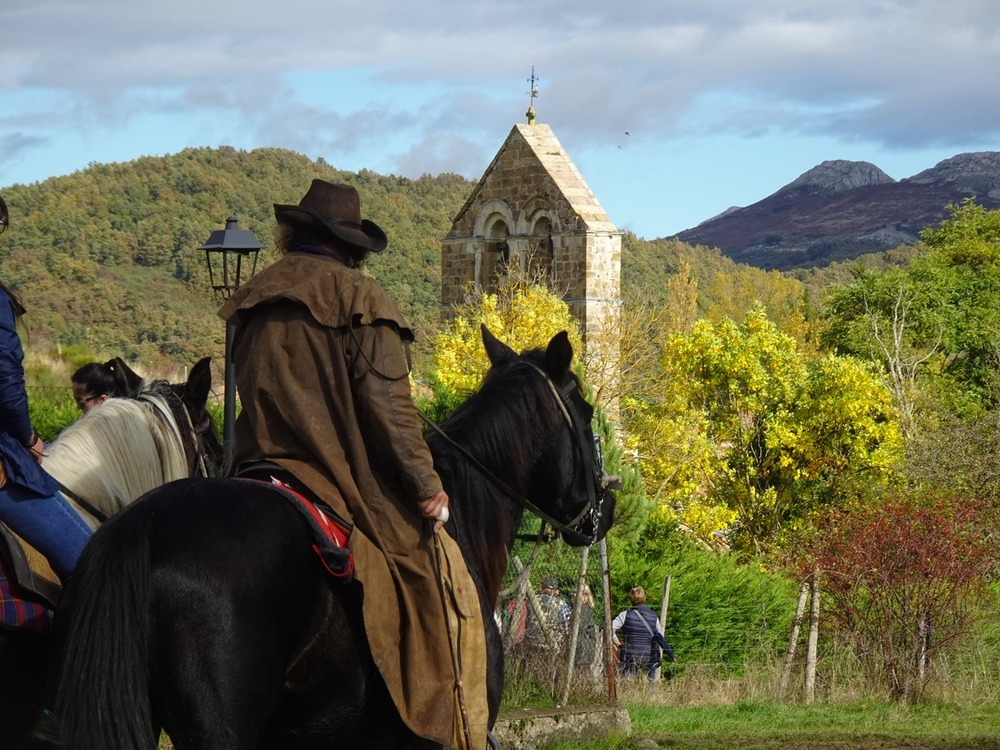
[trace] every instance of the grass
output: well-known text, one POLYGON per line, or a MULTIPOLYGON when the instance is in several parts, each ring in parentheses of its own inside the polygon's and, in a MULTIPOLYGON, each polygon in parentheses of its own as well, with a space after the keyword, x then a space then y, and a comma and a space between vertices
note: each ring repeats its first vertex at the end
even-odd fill
MULTIPOLYGON (((626 703, 632 726, 631 735, 583 741, 562 742, 544 746, 544 750, 652 750, 657 747, 672 750, 720 750, 724 748, 744 750, 1000 750, 1000 707, 994 704, 967 706, 941 702, 906 705, 876 701, 837 704, 829 703, 801 705, 743 701, 732 705, 680 706, 636 702, 626 703)), ((169 740, 163 735, 158 750, 173 750, 169 740)))
POLYGON ((996 705, 962 706, 945 703, 928 703, 909 706, 882 702, 798 705, 744 701, 731 705, 677 707, 636 703, 627 705, 633 726, 631 736, 584 742, 561 743, 548 746, 549 750, 629 750, 643 748, 670 748, 674 750, 714 750, 718 748, 738 748, 752 750, 1000 750, 1000 711, 996 705))

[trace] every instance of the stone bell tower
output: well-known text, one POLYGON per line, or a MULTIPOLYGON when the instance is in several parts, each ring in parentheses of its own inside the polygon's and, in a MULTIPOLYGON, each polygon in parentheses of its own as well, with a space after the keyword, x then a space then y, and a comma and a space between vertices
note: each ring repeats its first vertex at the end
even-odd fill
POLYGON ((545 278, 551 290, 560 296, 580 322, 587 350, 588 376, 602 378, 593 368, 617 367, 617 341, 611 342, 611 320, 620 301, 621 233, 617 230, 548 125, 534 123, 534 107, 528 109, 528 123, 515 125, 453 222, 451 230, 442 242, 442 307, 447 316, 452 305, 463 300, 471 282, 477 291, 489 291, 512 263, 535 278, 545 278))

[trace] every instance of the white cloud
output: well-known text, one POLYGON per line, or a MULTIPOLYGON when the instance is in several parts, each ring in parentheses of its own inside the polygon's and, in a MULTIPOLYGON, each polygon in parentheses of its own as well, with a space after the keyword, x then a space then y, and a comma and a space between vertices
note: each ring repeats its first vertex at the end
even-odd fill
POLYGON ((513 122, 523 121, 532 64, 540 75, 539 120, 551 124, 564 142, 613 157, 628 130, 629 148, 667 152, 683 139, 733 136, 753 142, 783 134, 793 141, 859 144, 886 151, 1000 144, 1000 98, 993 77, 1000 64, 1000 21, 994 3, 984 0, 842 0, 673 0, 669 2, 585 0, 370 0, 365 3, 307 0, 146 3, 129 0, 7 0, 0 8, 0 92, 5 100, 0 129, 5 158, 0 177, 27 175, 33 155, 40 170, 60 160, 46 150, 73 142, 90 148, 71 168, 96 160, 129 158, 122 149, 147 138, 146 152, 158 152, 187 133, 224 139, 189 145, 282 146, 327 159, 405 174, 451 170, 467 175, 485 165, 513 122), (174 124, 166 135, 148 125, 156 120, 174 124))

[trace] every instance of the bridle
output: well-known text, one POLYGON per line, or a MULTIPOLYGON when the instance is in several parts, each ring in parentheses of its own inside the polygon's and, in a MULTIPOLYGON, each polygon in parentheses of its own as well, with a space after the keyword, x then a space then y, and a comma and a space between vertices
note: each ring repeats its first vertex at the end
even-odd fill
POLYGON ((184 410, 187 417, 188 429, 193 441, 193 448, 189 462, 189 477, 197 477, 210 478, 215 477, 217 473, 216 468, 217 462, 211 458, 207 439, 204 435, 206 429, 211 429, 210 423, 206 428, 200 429, 194 426, 188 407, 184 404, 184 410))
POLYGON ((204 432, 211 428, 211 424, 201 429, 195 425, 190 408, 181 395, 173 390, 170 385, 158 391, 153 389, 149 392, 156 393, 167 402, 172 419, 168 419, 161 404, 155 399, 142 398, 144 394, 139 395, 138 400, 145 402, 162 415, 161 420, 172 429, 179 443, 183 447, 188 468, 188 477, 212 477, 215 473, 213 463, 210 458, 207 440, 204 436, 204 432), (178 419, 179 414, 183 419, 178 419))
POLYGON ((579 394, 579 386, 574 377, 561 387, 557 386, 545 371, 530 361, 522 360, 521 364, 528 366, 540 375, 552 393, 570 431, 577 439, 573 441, 574 449, 574 460, 579 453, 586 470, 593 480, 588 483, 587 503, 576 517, 567 523, 557 519, 510 486, 491 471, 466 449, 453 440, 442 428, 427 417, 422 411, 417 410, 425 423, 468 460, 471 465, 493 484, 525 509, 536 515, 558 532, 569 542, 587 546, 597 540, 607 490, 615 486, 618 478, 608 476, 605 472, 599 437, 594 434, 592 446, 586 434, 586 426, 578 417, 574 420, 573 393, 579 394))

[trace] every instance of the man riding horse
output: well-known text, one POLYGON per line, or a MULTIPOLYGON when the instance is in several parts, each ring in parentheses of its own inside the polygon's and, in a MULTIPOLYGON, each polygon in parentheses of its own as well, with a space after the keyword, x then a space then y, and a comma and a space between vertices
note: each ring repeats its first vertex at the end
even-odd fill
POLYGON ((413 339, 413 332, 396 305, 374 279, 358 270, 369 254, 386 249, 387 236, 375 223, 361 218, 360 199, 355 188, 315 180, 298 205, 274 205, 281 258, 239 289, 218 314, 236 326, 233 355, 242 410, 235 427, 235 462, 238 472, 266 463, 290 474, 290 483, 321 499, 353 526, 349 545, 364 593, 364 624, 373 657, 403 720, 427 747, 485 747, 487 721, 484 630, 476 589, 456 544, 441 527, 447 519, 449 499, 435 470, 410 393, 406 347, 413 339))

